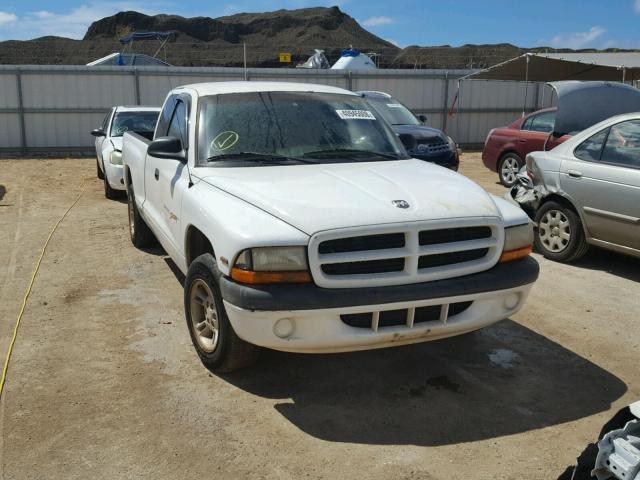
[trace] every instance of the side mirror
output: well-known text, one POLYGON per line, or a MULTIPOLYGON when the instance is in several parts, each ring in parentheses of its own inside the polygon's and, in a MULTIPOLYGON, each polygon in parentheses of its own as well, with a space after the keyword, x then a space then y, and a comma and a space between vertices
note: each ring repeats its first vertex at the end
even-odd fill
POLYGON ((409 134, 399 134, 399 138, 402 143, 407 151, 411 151, 416 149, 417 145, 417 142, 414 136, 409 134))
POLYGON ((98 129, 94 129, 90 132, 92 136, 97 137, 104 137, 106 136, 106 132, 101 128, 96 128, 98 129))
POLYGON ((427 122, 427 116, 423 114, 419 114, 417 117, 420 122, 424 124, 427 122))
POLYGON ((147 152, 148 155, 158 158, 169 159, 174 159, 186 163, 187 159, 187 155, 179 138, 173 137, 159 137, 150 143, 147 152))

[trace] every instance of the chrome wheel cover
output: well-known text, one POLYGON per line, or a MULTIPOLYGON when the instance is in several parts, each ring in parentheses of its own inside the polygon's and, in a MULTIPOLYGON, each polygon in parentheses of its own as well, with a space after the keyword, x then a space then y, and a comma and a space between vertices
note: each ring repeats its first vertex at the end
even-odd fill
POLYGON ((569 220, 562 211, 553 209, 546 212, 539 221, 538 228, 538 236, 543 247, 550 252, 555 253, 560 253, 566 249, 571 239, 571 229, 569 220))
POLYGON ((190 307, 190 319, 195 337, 200 348, 208 353, 212 353, 216 349, 219 339, 219 322, 215 299, 213 294, 210 288, 204 280, 198 278, 193 281, 190 287, 189 297, 190 307))
POLYGON ((128 203, 128 214, 129 224, 130 234, 132 238, 135 236, 135 226, 134 207, 133 202, 134 200, 132 195, 129 195, 127 205, 128 203))

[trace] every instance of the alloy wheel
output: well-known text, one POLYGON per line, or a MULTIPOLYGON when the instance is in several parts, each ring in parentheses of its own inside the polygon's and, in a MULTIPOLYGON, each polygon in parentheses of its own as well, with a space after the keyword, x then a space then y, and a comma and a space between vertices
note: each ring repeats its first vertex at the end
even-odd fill
POLYGON ((516 158, 512 157, 507 157, 503 162, 501 168, 501 177, 505 183, 512 184, 516 182, 517 176, 519 169, 519 164, 516 158))
POLYGON ((204 280, 198 278, 194 280, 191 285, 189 297, 190 303, 190 318, 195 336, 199 346, 205 351, 209 353, 213 352, 217 348, 220 331, 220 325, 217 311, 215 298, 210 288, 204 280))

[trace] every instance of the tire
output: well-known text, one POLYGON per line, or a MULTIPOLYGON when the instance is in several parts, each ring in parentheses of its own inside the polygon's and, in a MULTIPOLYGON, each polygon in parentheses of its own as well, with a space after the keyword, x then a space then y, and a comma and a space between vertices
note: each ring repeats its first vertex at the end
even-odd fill
POLYGON ((207 253, 199 256, 190 265, 185 279, 184 296, 185 316, 190 336, 195 349, 201 361, 206 368, 215 373, 225 373, 234 371, 248 366, 255 362, 259 353, 259 348, 239 338, 233 329, 228 319, 222 299, 218 282, 219 274, 215 259, 212 254, 207 253))
POLYGON ((96 159, 96 174, 98 179, 104 179, 104 174, 100 167, 99 159, 97 157, 96 159))
POLYGON ((545 203, 537 210, 535 219, 538 226, 534 235, 534 242, 536 249, 546 258, 560 262, 569 262, 577 260, 586 254, 589 246, 586 240, 581 220, 573 209, 557 202, 550 201, 545 203))
POLYGON ((149 246, 155 243, 155 238, 152 232, 138 211, 135 201, 135 197, 131 186, 129 186, 127 192, 127 201, 128 213, 129 229, 131 241, 136 248, 143 248, 149 246))
POLYGON ((504 186, 508 188, 512 187, 517 181, 517 174, 524 164, 522 158, 518 155, 514 153, 507 153, 501 157, 500 161, 499 161, 497 170, 500 182, 504 186))
POLYGON ((104 192, 106 198, 112 200, 123 198, 124 194, 124 191, 114 189, 110 186, 106 172, 103 174, 104 192))

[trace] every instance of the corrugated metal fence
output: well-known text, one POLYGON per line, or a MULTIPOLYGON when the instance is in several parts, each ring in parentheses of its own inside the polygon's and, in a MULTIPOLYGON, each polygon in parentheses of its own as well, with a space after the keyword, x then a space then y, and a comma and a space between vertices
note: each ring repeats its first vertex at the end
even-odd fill
POLYGON ((92 154, 93 139, 88 132, 99 125, 106 111, 113 105, 161 105, 168 91, 177 86, 197 82, 240 80, 271 80, 327 84, 354 90, 376 90, 390 93, 418 114, 427 114, 429 125, 444 130, 462 146, 481 145, 491 128, 509 123, 525 110, 533 110, 551 103, 550 89, 542 85, 491 81, 464 81, 455 105, 454 114, 449 116, 448 111, 454 103, 459 78, 470 72, 465 70, 380 70, 368 72, 352 72, 325 70, 281 69, 204 68, 162 67, 129 68, 124 67, 47 66, 0 66, 0 155, 49 155, 92 154), (524 105, 525 87, 527 91, 526 109, 524 105))

